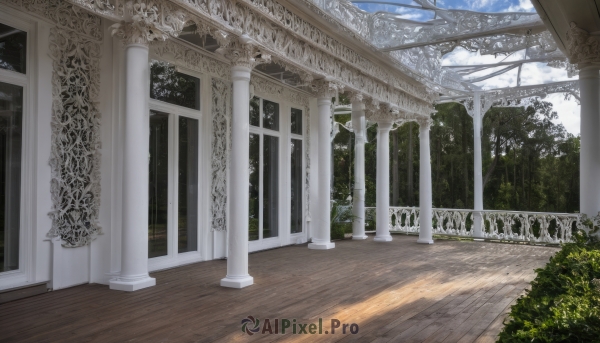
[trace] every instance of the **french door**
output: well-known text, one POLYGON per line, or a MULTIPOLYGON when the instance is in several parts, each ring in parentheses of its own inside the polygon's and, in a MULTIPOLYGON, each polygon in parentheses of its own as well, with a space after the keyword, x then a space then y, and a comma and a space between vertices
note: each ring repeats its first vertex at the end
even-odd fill
POLYGON ((200 192, 199 177, 200 148, 199 143, 200 127, 199 78, 180 73, 167 63, 154 61, 151 64, 149 135, 149 155, 148 252, 150 270, 177 265, 193 258, 199 258, 199 196, 200 192))

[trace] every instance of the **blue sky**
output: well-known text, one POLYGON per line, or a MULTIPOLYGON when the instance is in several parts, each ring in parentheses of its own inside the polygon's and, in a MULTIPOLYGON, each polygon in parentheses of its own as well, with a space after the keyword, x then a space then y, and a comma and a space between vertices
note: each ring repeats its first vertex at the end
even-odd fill
MULTIPOLYGON (((437 7, 449 9, 460 9, 483 12, 536 12, 529 0, 437 0, 437 7)), ((544 100, 552 103, 559 116, 558 122, 562 123, 569 132, 577 135, 580 131, 580 107, 574 99, 566 100, 563 94, 550 94, 544 100)), ((577 77, 569 79, 566 71, 548 67, 543 63, 530 63, 524 65, 521 75, 521 85, 529 85, 577 79, 577 77)), ((478 53, 473 53, 460 48, 446 55, 443 60, 443 65, 464 64, 477 64, 496 63, 506 58, 506 61, 522 59, 523 53, 516 53, 509 57, 488 55, 482 56, 478 53)), ((433 18, 431 11, 416 10, 389 5, 363 4, 356 3, 358 7, 366 11, 386 11, 400 13, 404 18, 419 21, 426 21, 433 18)), ((517 68, 504 74, 481 82, 477 84, 487 89, 516 86, 517 74, 517 68)), ((399 3, 418 6, 418 4, 410 0, 386 0, 399 3)), ((472 74, 476 76, 486 74, 496 70, 492 69, 480 74, 472 74)))

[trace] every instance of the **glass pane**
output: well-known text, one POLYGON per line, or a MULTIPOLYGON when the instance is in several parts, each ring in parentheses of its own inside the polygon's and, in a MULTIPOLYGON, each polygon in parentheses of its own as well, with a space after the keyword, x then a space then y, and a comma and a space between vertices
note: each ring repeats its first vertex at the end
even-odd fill
POLYGON ((263 156, 263 238, 276 237, 278 236, 278 191, 278 145, 279 137, 264 135, 263 156))
POLYGON ((259 240, 259 179, 260 157, 260 135, 254 134, 250 134, 249 147, 249 178, 249 240, 259 240))
POLYGON ((151 112, 150 121, 150 137, 149 186, 149 258, 167 255, 168 231, 168 154, 168 114, 155 112, 151 112))
POLYGON ((291 233, 297 233, 302 232, 302 205, 303 185, 302 150, 302 140, 292 139, 291 142, 291 233))
POLYGON ((263 128, 279 131, 279 104, 267 100, 263 100, 263 128))
POLYGON ((200 81, 198 78, 177 72, 175 67, 165 62, 156 61, 152 61, 150 65, 151 69, 150 86, 150 98, 181 106, 197 110, 200 110, 200 99, 199 95, 200 85, 200 81))
POLYGON ((260 99, 257 97, 253 97, 250 101, 250 125, 259 127, 260 123, 260 99))
POLYGON ((291 133, 301 135, 302 133, 302 110, 292 108, 291 111, 291 133))
POLYGON ((21 163, 22 123, 23 89, 24 88, 0 82, 0 272, 19 269, 19 247, 20 213, 21 163))
POLYGON ((198 250, 197 242, 198 224, 198 151, 199 145, 198 140, 199 136, 198 125, 198 120, 184 117, 179 117, 179 156, 178 197, 178 253, 198 250))
POLYGON ((6 25, 0 24, 0 68, 22 73, 26 73, 26 58, 27 36, 26 32, 16 29, 6 25))

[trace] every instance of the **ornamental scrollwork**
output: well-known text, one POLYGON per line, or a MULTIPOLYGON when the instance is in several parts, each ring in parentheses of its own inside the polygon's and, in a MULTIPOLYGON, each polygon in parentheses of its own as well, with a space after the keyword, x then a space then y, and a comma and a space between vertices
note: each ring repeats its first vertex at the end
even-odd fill
POLYGON ((228 199, 227 188, 227 178, 229 162, 231 123, 231 82, 213 78, 212 81, 212 120, 213 132, 211 140, 212 151, 211 158, 211 174, 212 178, 211 191, 211 229, 214 231, 225 231, 227 227, 227 203, 228 199))
MULTIPOLYGON (((349 89, 360 90, 383 101, 395 103, 401 107, 407 104, 415 108, 403 108, 410 112, 426 113, 430 111, 435 94, 418 82, 410 80, 402 75, 406 68, 398 72, 381 67, 316 27, 274 0, 240 0, 236 1, 224 0, 154 0, 170 12, 178 10, 184 11, 191 22, 206 21, 208 25, 214 27, 213 33, 222 31, 231 36, 247 35, 265 55, 269 54, 293 67, 299 68, 312 75, 323 75, 331 77, 349 89)), ((92 0, 71 0, 90 10, 98 11, 92 0)), ((116 4, 112 17, 122 21, 123 5, 116 4)), ((390 59, 382 55, 384 59, 390 59)))
POLYGON ((259 64, 268 63, 271 61, 271 55, 264 52, 246 36, 243 36, 239 38, 230 38, 221 40, 222 45, 214 52, 221 55, 226 59, 230 61, 232 65, 239 66, 243 66, 251 69, 259 64))
POLYGON ((309 107, 309 95, 296 91, 284 86, 280 83, 274 82, 264 77, 255 74, 251 76, 251 85, 254 89, 254 93, 268 94, 272 96, 275 96, 289 102, 294 105, 302 107, 309 107))
POLYGON ((567 42, 566 47, 568 51, 570 63, 575 64, 580 64, 594 62, 599 62, 600 50, 600 37, 590 35, 586 30, 579 28, 575 22, 571 22, 570 27, 566 34, 566 40, 567 42))
POLYGON ((160 57, 168 59, 171 63, 205 74, 225 80, 229 80, 231 77, 231 66, 212 57, 205 53, 187 47, 172 40, 168 40, 152 45, 151 49, 153 53, 160 57))
POLYGON ((63 247, 79 247, 89 244, 101 231, 98 220, 100 204, 100 116, 97 106, 100 77, 100 66, 99 61, 101 48, 99 43, 88 39, 74 31, 53 27, 50 32, 50 54, 53 60, 52 90, 53 98, 51 127, 52 137, 50 165, 52 172, 51 184, 52 210, 49 214, 52 219, 52 227, 47 236, 61 238, 63 247))
POLYGON ((87 12, 78 7, 73 5, 66 1, 56 0, 39 1, 33 0, 1 0, 0 3, 5 3, 21 10, 41 16, 50 20, 58 27, 67 30, 72 30, 80 35, 84 35, 93 40, 101 41, 103 36, 101 28, 101 19, 97 16, 87 12))
POLYGON ((158 2, 150 1, 141 1, 126 1, 125 8, 124 20, 111 26, 111 34, 122 39, 125 44, 142 44, 146 45, 152 42, 161 41, 165 41, 170 36, 178 36, 183 29, 186 20, 186 16, 183 11, 162 12, 158 2))

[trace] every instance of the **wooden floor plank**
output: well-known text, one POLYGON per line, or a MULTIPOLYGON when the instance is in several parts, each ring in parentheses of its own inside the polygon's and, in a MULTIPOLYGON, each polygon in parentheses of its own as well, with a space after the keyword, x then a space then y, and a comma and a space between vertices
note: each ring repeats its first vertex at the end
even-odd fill
POLYGON ((326 342, 334 341, 385 342, 494 342, 510 306, 535 276, 533 269, 542 267, 557 250, 553 248, 481 242, 439 240, 433 245, 418 245, 414 236, 393 235, 393 242, 356 241, 337 241, 335 249, 324 251, 309 250, 306 246, 293 246, 256 253, 249 255, 250 274, 255 278, 255 285, 241 290, 221 288, 218 282, 226 273, 226 261, 220 260, 198 263, 153 273, 158 286, 131 293, 112 291, 102 285, 84 285, 19 300, 0 305, 0 341, 41 342, 119 342, 133 340, 143 342, 326 342), (330 330, 330 321, 334 317, 344 323, 358 323, 359 334, 285 335, 258 334, 249 336, 241 331, 240 321, 250 314, 261 320, 286 318, 304 324, 317 323, 320 317, 324 320, 323 330, 330 330))

